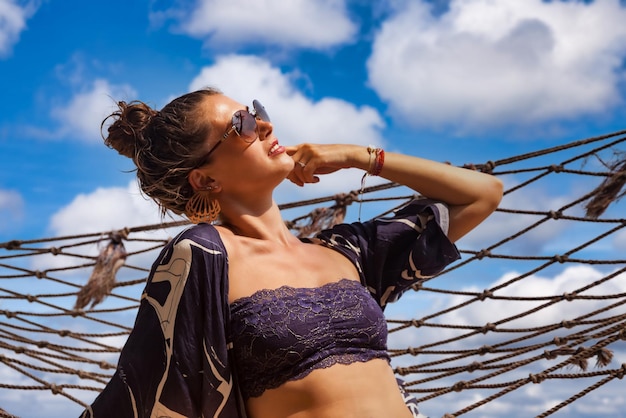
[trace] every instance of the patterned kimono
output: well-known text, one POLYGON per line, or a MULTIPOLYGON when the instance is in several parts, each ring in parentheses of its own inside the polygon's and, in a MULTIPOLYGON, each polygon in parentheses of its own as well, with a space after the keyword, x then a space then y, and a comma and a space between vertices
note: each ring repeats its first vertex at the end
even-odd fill
MULTIPOLYGON (((245 409, 239 393, 231 350, 232 343, 228 341, 230 317, 228 301, 228 259, 225 248, 216 229, 209 224, 199 224, 185 230, 165 246, 152 268, 144 291, 134 327, 121 353, 115 374, 91 406, 82 413, 81 418, 169 417, 246 418, 245 409)), ((448 213, 446 205, 427 199, 415 199, 390 217, 378 218, 363 223, 341 224, 321 232, 312 240, 340 252, 350 259, 358 270, 361 281, 381 307, 396 300, 413 284, 438 273, 447 265, 460 257, 457 248, 447 239, 448 213)), ((407 396, 407 407, 416 412, 407 396)))

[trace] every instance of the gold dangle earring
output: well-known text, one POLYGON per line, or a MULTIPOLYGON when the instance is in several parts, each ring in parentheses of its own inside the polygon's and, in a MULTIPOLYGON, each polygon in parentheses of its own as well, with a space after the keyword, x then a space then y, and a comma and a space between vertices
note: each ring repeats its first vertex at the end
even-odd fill
POLYGON ((211 199, 211 191, 214 187, 208 187, 204 189, 197 190, 188 201, 185 208, 185 212, 188 218, 192 223, 197 224, 203 222, 210 223, 214 222, 217 218, 221 209, 219 203, 216 199, 211 199))

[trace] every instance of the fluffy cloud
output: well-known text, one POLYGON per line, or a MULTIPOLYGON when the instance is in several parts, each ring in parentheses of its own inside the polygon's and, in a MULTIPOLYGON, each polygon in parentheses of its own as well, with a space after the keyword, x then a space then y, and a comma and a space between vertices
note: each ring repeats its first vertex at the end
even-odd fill
POLYGON ((243 0, 199 0, 194 9, 189 11, 172 9, 162 12, 157 12, 152 15, 153 22, 171 18, 179 22, 177 30, 195 37, 206 39, 212 46, 219 47, 237 44, 266 44, 305 48, 320 49, 330 47, 348 42, 355 36, 357 28, 348 17, 345 0, 268 0, 251 2, 243 0), (319 24, 323 21, 323 29, 319 24))
MULTIPOLYGON (((229 55, 219 57, 214 65, 202 69, 200 73, 191 83, 189 89, 193 90, 207 86, 215 86, 231 97, 250 106, 252 99, 258 98, 266 108, 273 122, 275 133, 283 145, 293 145, 304 142, 323 143, 346 143, 382 145, 381 129, 385 126, 382 118, 376 110, 368 106, 359 107, 342 99, 328 97, 316 102, 306 97, 294 85, 296 75, 284 73, 264 59, 252 56, 229 55)), ((319 184, 306 186, 304 193, 319 196, 324 193, 334 193, 358 188, 362 172, 343 170, 340 174, 324 176, 319 184)), ((295 200, 293 193, 297 195, 302 191, 285 183, 285 196, 289 196, 289 201, 295 200)))
MULTIPOLYGON (((50 235, 56 237, 95 233, 105 233, 118 230, 127 227, 151 225, 179 219, 161 218, 159 210, 154 202, 141 194, 136 181, 131 181, 127 187, 120 187, 98 188, 91 193, 78 195, 66 206, 58 211, 51 217, 48 228, 50 235)), ((60 257, 47 254, 32 258, 31 268, 36 269, 47 270, 53 268, 64 268, 73 265, 81 265, 85 262, 82 258, 60 257)), ((167 230, 158 229, 133 236, 135 238, 145 237, 157 240, 170 238, 177 233, 179 229, 175 228, 167 230)), ((97 244, 92 243, 72 248, 72 253, 96 256, 105 244, 102 242, 97 244)), ((150 266, 156 255, 152 251, 135 257, 133 261, 134 265, 146 267, 150 266)), ((126 241, 125 246, 128 252, 145 250, 146 244, 142 242, 126 241)), ((85 274, 81 270, 69 274, 85 274)))
MULTIPOLYGON (((478 409, 479 415, 485 417, 516 416, 536 416, 574 395, 595 381, 587 379, 549 380, 539 385, 526 385, 478 409)), ((552 273, 530 275, 494 294, 517 297, 552 296, 574 291, 608 276, 607 272, 585 265, 566 267, 552 273)), ((390 334, 389 343, 391 348, 417 347, 432 344, 431 350, 475 349, 484 345, 491 345, 526 336, 531 333, 493 333, 481 334, 443 345, 436 345, 439 341, 467 334, 469 330, 425 327, 410 328, 390 334)), ((474 303, 428 321, 461 326, 479 326, 496 322, 542 305, 545 301, 488 300, 474 303)), ((614 300, 583 300, 563 301, 511 322, 504 323, 498 328, 532 328, 573 319, 620 301, 614 300)), ((467 300, 467 296, 450 296, 423 291, 408 294, 395 305, 390 305, 386 313, 389 318, 419 318, 457 305, 467 300)), ((620 381, 616 380, 600 390, 586 395, 587 401, 577 402, 567 408, 568 416, 588 416, 590 405, 597 405, 596 416, 617 416, 625 402, 620 381)), ((460 410, 497 392, 485 389, 454 392, 423 403, 424 412, 434 417, 460 410)), ((394 364, 401 367, 441 360, 432 368, 442 368, 469 364, 474 361, 484 362, 491 359, 491 355, 469 357, 451 362, 452 355, 443 351, 439 354, 423 354, 416 357, 407 355, 394 358, 394 364)), ((530 373, 538 373, 567 358, 561 357, 551 362, 546 360, 530 363, 484 382, 486 384, 527 378, 530 373)), ((585 291, 580 295, 613 295, 626 293, 626 278, 623 273, 606 282, 585 291)), ((471 380, 487 374, 494 370, 485 370, 472 373, 457 373, 437 379, 419 386, 420 390, 429 387, 448 387, 461 380, 471 380)), ((549 341, 556 335, 562 336, 581 331, 581 326, 568 330, 564 330, 507 346, 518 347, 527 344, 549 341)), ((607 348, 614 350, 614 358, 609 368, 619 368, 626 357, 624 345, 617 342, 607 348)), ((541 348, 501 361, 507 363, 540 355, 545 348, 541 348)), ((517 276, 516 272, 509 272, 485 287, 490 288, 500 285, 517 276)), ((591 321, 622 314, 618 308, 586 318, 591 321)), ((407 382, 437 375, 420 373, 406 376, 407 382)), ((459 287, 454 290, 476 292, 480 290, 474 286, 459 287)), ((575 373, 578 371, 565 368, 562 373, 575 373)), ((590 346, 594 341, 588 341, 584 346, 590 346)), ((493 358, 505 354, 494 354, 493 358)), ((590 370, 594 362, 591 358, 590 370)))
POLYGON ((622 63, 626 52, 626 27, 621 23, 626 17, 626 7, 617 0, 577 1, 502 0, 497 2, 484 0, 451 0, 448 11, 435 17, 426 1, 405 2, 382 26, 374 41, 373 52, 368 62, 370 83, 392 108, 414 125, 437 127, 457 124, 466 129, 503 124, 537 122, 553 119, 572 118, 603 111, 621 101, 618 88, 623 79, 622 63))
POLYGON ((107 80, 96 79, 90 87, 76 94, 67 104, 52 109, 51 113, 53 117, 60 122, 61 126, 54 136, 74 138, 88 142, 101 141, 100 126, 104 118, 115 110, 115 100, 127 97, 133 97, 137 95, 132 88, 126 85, 111 85, 107 80))
POLYGON ((18 1, 14 0, 4 0, 0 2, 0 58, 7 56, 11 52, 12 48, 18 40, 21 32, 26 29, 26 20, 33 15, 36 8, 33 2, 30 2, 26 5, 20 5, 18 1))
POLYGON ((248 105, 255 98, 259 99, 265 106, 274 124, 274 128, 284 144, 293 144, 305 142, 334 143, 381 144, 382 140, 380 131, 384 125, 381 117, 375 109, 368 106, 359 107, 352 103, 338 98, 328 97, 316 102, 306 97, 294 84, 297 75, 282 73, 280 69, 273 66, 265 59, 253 56, 229 55, 218 58, 213 66, 205 67, 190 85, 190 90, 208 86, 217 86, 227 95, 248 105))
MULTIPOLYGON (((601 279, 608 275, 590 266, 580 265, 567 267, 553 277, 543 277, 539 275, 532 275, 507 286, 493 294, 501 296, 521 297, 550 296, 562 295, 584 287, 601 279)), ((502 313, 502 317, 509 317, 531 309, 546 302, 495 300, 476 303, 474 307, 459 311, 448 318, 454 323, 480 325, 496 321, 503 318, 494 317, 494 312, 502 313)), ((536 313, 503 325, 505 327, 513 326, 518 327, 533 327, 550 324, 558 323, 565 319, 573 319, 584 313, 590 312, 613 303, 609 301, 597 300, 569 302, 565 301, 555 304, 536 313)), ((585 291, 580 295, 613 295, 626 293, 626 275, 622 274, 602 284, 585 291)), ((497 287, 516 277, 520 274, 512 272, 505 275, 489 287, 497 287)), ((463 301, 465 297, 456 297, 451 299, 451 304, 455 305, 463 301)))
POLYGON ((60 236, 116 230, 126 227, 145 225, 162 222, 156 204, 141 194, 135 181, 133 181, 126 187, 99 188, 89 194, 80 194, 67 206, 63 208, 52 216, 49 228, 53 236, 60 236))

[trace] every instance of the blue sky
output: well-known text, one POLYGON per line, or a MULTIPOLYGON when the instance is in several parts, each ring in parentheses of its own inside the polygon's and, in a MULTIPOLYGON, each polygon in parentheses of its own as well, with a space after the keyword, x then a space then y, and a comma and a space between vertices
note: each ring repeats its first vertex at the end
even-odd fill
MULTIPOLYGON (((234 0, 154 1, 0 0, 0 218, 0 242, 107 230, 160 221, 155 207, 138 194, 130 161, 102 145, 99 125, 117 100, 141 100, 159 108, 175 96, 210 84, 247 105, 256 97, 266 106, 283 145, 308 142, 375 144, 393 150, 455 164, 482 163, 601 134, 625 129, 626 2, 617 0, 577 1, 505 0, 378 0, 276 0, 254 1, 234 0)), ((349 172, 303 189, 286 184, 276 193, 278 202, 286 202, 359 188, 360 173, 349 172)), ((561 197, 546 188, 541 196, 556 202, 561 197)), ((617 251, 626 247, 625 236, 612 250, 617 251)), ((469 236, 466 243, 480 245, 478 236, 469 236)), ((555 187, 566 194, 573 185, 555 187)))

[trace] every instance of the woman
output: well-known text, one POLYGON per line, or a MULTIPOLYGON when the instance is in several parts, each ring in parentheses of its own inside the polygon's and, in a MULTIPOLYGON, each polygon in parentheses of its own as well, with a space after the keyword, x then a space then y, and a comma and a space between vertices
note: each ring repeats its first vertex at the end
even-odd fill
POLYGON ((156 112, 141 102, 120 103, 104 142, 134 160, 142 190, 158 203, 162 210, 187 215, 197 225, 182 232, 166 246, 152 268, 133 330, 122 351, 115 375, 83 417, 229 417, 276 418, 385 417, 412 418, 395 378, 386 351, 386 324, 381 309, 415 282, 435 274, 459 256, 453 243, 485 219, 499 204, 503 188, 495 177, 435 162, 357 145, 300 145, 285 147, 279 143, 265 109, 255 100, 254 111, 210 88, 186 94, 156 112), (273 198, 273 190, 286 178, 301 186, 319 181, 318 176, 351 167, 406 185, 429 199, 415 200, 391 217, 335 227, 310 240, 300 240, 290 233, 273 198), (219 214, 219 225, 211 224, 219 214))

